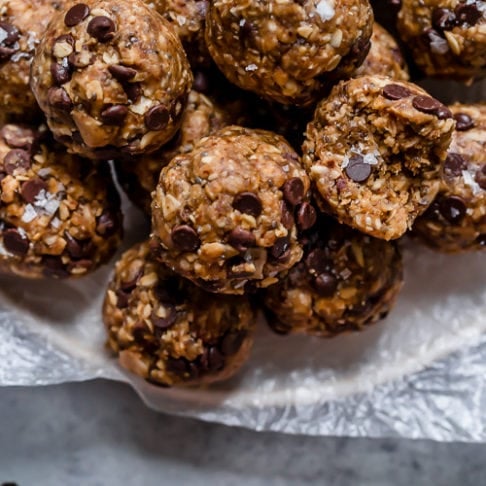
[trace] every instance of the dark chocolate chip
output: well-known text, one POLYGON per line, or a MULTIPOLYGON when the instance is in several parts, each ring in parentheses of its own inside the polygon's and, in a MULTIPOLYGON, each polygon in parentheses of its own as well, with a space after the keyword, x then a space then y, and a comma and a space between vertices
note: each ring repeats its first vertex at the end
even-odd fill
POLYGON ((101 215, 97 219, 96 232, 102 236, 109 237, 116 233, 118 229, 118 225, 117 223, 118 219, 116 214, 112 211, 106 208, 101 215))
POLYGON ((51 65, 51 74, 54 82, 57 86, 61 86, 63 84, 67 83, 71 78, 72 73, 71 68, 67 65, 60 64, 54 61, 51 65))
POLYGON ((123 87, 128 99, 132 102, 136 102, 140 96, 142 92, 142 88, 140 83, 127 83, 123 85, 123 87))
POLYGON ((87 239, 83 240, 79 240, 73 237, 66 231, 64 237, 67 243, 66 245, 66 249, 70 257, 74 259, 79 259, 84 258, 92 254, 93 250, 93 244, 91 240, 87 239))
POLYGON ((352 180, 359 183, 364 182, 368 179, 371 174, 371 165, 364 162, 364 158, 360 155, 353 155, 349 160, 348 164, 345 169, 346 175, 352 180))
POLYGON ((446 220, 455 225, 460 223, 466 215, 466 206, 464 202, 461 198, 454 196, 442 199, 439 204, 439 209, 440 213, 446 220))
POLYGON ((28 251, 30 245, 29 241, 25 236, 21 235, 19 231, 13 228, 3 231, 3 244, 6 250, 15 255, 24 256, 28 251))
POLYGON ((224 367, 225 361, 223 354, 216 347, 212 346, 207 350, 207 367, 209 371, 219 371, 224 367))
POLYGON ((316 274, 320 274, 326 272, 330 266, 328 257, 326 252, 322 249, 315 249, 310 252, 305 261, 307 267, 310 272, 316 274))
POLYGON ((136 76, 137 70, 133 69, 133 68, 121 65, 109 65, 108 69, 112 76, 117 80, 122 83, 128 82, 136 76))
POLYGON ((285 257, 287 257, 290 249, 290 242, 288 237, 283 237, 277 238, 274 244, 270 249, 270 253, 272 257, 278 260, 282 259, 285 257))
POLYGON ((151 316, 151 320, 154 325, 160 329, 166 329, 172 326, 176 322, 177 316, 177 312, 174 306, 165 302, 163 306, 166 312, 166 317, 158 317, 154 311, 151 316))
POLYGON ((17 27, 7 22, 0 21, 0 30, 3 30, 4 34, 0 37, 2 38, 0 44, 10 47, 18 41, 20 37, 20 33, 17 27))
POLYGON ((451 118, 452 114, 447 107, 437 100, 429 96, 423 95, 418 95, 413 98, 412 104, 417 110, 427 114, 432 114, 436 116, 440 119, 451 118))
POLYGON ((383 88, 382 92, 384 97, 391 100, 398 100, 409 96, 413 93, 407 88, 398 84, 389 84, 383 88))
POLYGON ((331 297, 335 292, 338 285, 338 281, 331 273, 325 272, 318 275, 314 280, 313 284, 316 291, 320 296, 325 297, 331 297))
POLYGON ((48 103, 55 108, 63 111, 68 112, 72 109, 73 105, 72 102, 67 93, 63 88, 57 87, 53 87, 48 90, 48 103))
POLYGON ((454 12, 457 18, 457 22, 461 24, 467 24, 470 26, 474 26, 479 20, 482 16, 482 12, 478 9, 476 5, 474 4, 459 3, 455 8, 454 12))
POLYGON ((15 49, 7 47, 0 46, 0 62, 3 62, 8 61, 11 57, 16 51, 15 49))
POLYGON ((137 283, 139 280, 143 275, 143 268, 140 268, 135 271, 135 273, 131 273, 128 280, 124 280, 120 281, 119 287, 124 291, 126 292, 130 292, 136 287, 137 283))
POLYGON ((435 29, 439 31, 451 30, 455 26, 456 17, 454 13, 450 10, 445 8, 435 8, 432 13, 432 24, 435 29))
POLYGON ((301 231, 307 230, 314 226, 316 222, 317 218, 317 214, 313 206, 309 202, 304 202, 298 207, 297 212, 297 223, 301 231))
POLYGON ((157 131, 163 130, 169 122, 170 118, 170 114, 167 108, 163 105, 157 105, 159 106, 152 107, 145 115, 144 119, 146 127, 150 130, 157 131))
POLYGON ((170 372, 181 375, 186 373, 189 371, 188 362, 183 358, 174 358, 170 356, 167 358, 166 365, 166 369, 170 372))
POLYGON ((42 264, 44 267, 43 273, 46 276, 54 278, 65 278, 69 276, 69 273, 66 268, 62 261, 61 257, 57 256, 47 255, 42 256, 42 264))
POLYGON ((193 89, 203 94, 208 94, 210 90, 210 85, 208 77, 204 72, 200 71, 196 71, 194 74, 194 80, 192 88, 193 89))
POLYGON ((100 114, 101 121, 106 125, 113 126, 122 126, 125 120, 128 113, 128 108, 123 105, 113 105, 103 110, 100 114))
POLYGON ((486 190, 486 165, 484 165, 476 172, 475 176, 475 180, 477 184, 482 188, 480 189, 486 190))
POLYGON ((31 204, 35 202, 37 197, 42 190, 47 191, 47 185, 45 181, 39 178, 35 178, 29 180, 22 183, 20 191, 21 195, 25 201, 31 204))
POLYGON ((243 229, 237 226, 230 234, 228 238, 228 243, 240 252, 244 252, 256 244, 256 239, 254 235, 249 231, 243 229))
POLYGON ((452 176, 458 176, 462 174, 462 170, 465 170, 467 167, 466 161, 462 155, 458 153, 451 152, 447 154, 447 156, 444 165, 444 171, 447 175, 452 176))
POLYGON ((182 224, 184 225, 179 225, 173 228, 171 235, 172 241, 175 247, 179 250, 185 252, 192 252, 196 251, 199 247, 201 243, 196 231, 190 226, 186 224, 182 224))
POLYGON ((4 167, 6 174, 13 175, 16 171, 20 171, 24 172, 30 168, 31 164, 31 159, 30 154, 28 151, 21 149, 14 149, 9 151, 6 155, 4 159, 4 167))
POLYGON ((230 356, 234 355, 238 352, 242 345, 245 339, 247 334, 243 329, 239 331, 230 331, 226 333, 221 341, 219 346, 221 353, 225 356, 230 356))
POLYGON ((73 27, 77 25, 83 21, 83 20, 89 16, 90 10, 86 4, 81 3, 75 5, 69 9, 64 18, 64 22, 67 27, 73 27))
POLYGON ((281 210, 281 221, 283 226, 287 229, 291 229, 294 224, 294 220, 291 209, 290 209, 288 204, 284 201, 282 201, 281 210))
POLYGON ((89 23, 87 29, 88 34, 97 39, 100 43, 105 43, 113 39, 116 28, 115 24, 111 18, 104 16, 97 16, 92 19, 89 23))
POLYGON ((461 131, 465 131, 471 129, 474 125, 472 118, 468 115, 464 113, 457 113, 453 116, 456 122, 456 130, 461 131))
POLYGON ((232 207, 242 213, 249 214, 256 218, 261 214, 262 210, 262 205, 261 201, 257 195, 251 192, 244 192, 237 194, 234 198, 232 207))
POLYGON ((35 134, 33 130, 16 125, 5 125, 0 131, 0 135, 8 146, 12 148, 21 148, 30 151, 34 143, 35 139, 35 134))
POLYGON ((302 202, 304 195, 304 183, 300 178, 294 177, 285 182, 282 188, 283 196, 286 201, 293 206, 295 206, 302 202))

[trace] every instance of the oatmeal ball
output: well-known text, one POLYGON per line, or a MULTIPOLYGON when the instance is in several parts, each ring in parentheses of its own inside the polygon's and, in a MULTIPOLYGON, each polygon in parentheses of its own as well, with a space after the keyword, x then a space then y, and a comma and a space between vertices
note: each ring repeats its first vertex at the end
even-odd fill
POLYGON ((351 75, 362 62, 368 53, 373 22, 373 13, 367 0, 311 0, 301 1, 215 0, 210 3, 206 25, 206 39, 209 51, 215 62, 229 80, 242 88, 256 93, 266 98, 285 104, 308 105, 317 100, 331 81, 351 75))
POLYGON ((283 279, 263 292, 263 303, 269 324, 278 334, 301 333, 322 337, 331 337, 344 332, 359 331, 385 317, 393 305, 401 287, 403 278, 402 259, 397 245, 393 242, 388 242, 371 237, 334 222, 327 218, 319 218, 319 222, 306 238, 304 258, 283 279))
POLYGON ((415 63, 429 76, 448 78, 467 81, 486 76, 486 2, 481 0, 423 0, 419 2, 415 0, 403 0, 398 17, 398 29, 403 40, 411 49, 415 63))
POLYGON ((82 276, 94 270, 109 259, 121 242, 122 232, 122 219, 120 211, 120 202, 107 166, 95 167, 92 163, 67 154, 64 148, 51 140, 44 126, 38 130, 19 125, 7 124, 0 129, 0 273, 18 275, 30 278, 52 277, 61 278, 82 276))
POLYGON ((486 250, 486 104, 474 105, 456 104, 450 107, 457 122, 451 145, 443 169, 440 190, 435 200, 423 216, 417 219, 413 228, 415 234, 432 248, 450 253, 475 250, 486 250))
POLYGON ((62 11, 54 17, 37 50, 32 66, 31 87, 57 140, 65 144, 70 152, 97 159, 109 159, 124 153, 129 155, 153 152, 172 137, 179 127, 192 81, 192 75, 180 41, 170 25, 155 12, 139 0, 87 0, 62 11))
POLYGON ((455 123, 450 110, 414 84, 376 76, 365 76, 340 83, 334 88, 330 96, 318 105, 313 120, 307 127, 306 140, 303 146, 303 161, 316 188, 316 198, 322 209, 335 215, 339 221, 370 235, 387 240, 398 238, 410 228, 415 218, 426 210, 436 196, 439 186, 441 165, 445 159, 455 123))
POLYGON ((190 152, 193 148, 196 142, 205 137, 231 123, 231 115, 222 108, 213 103, 209 98, 195 91, 191 91, 189 95, 188 104, 184 113, 180 130, 172 140, 155 153, 142 156, 136 159, 120 160, 115 163, 117 177, 122 187, 134 204, 138 206, 150 216, 151 210, 151 193, 156 187, 161 170, 165 166, 177 155, 190 152))
POLYGON ((11 115, 32 118, 40 112, 33 94, 29 88, 29 78, 30 66, 34 54, 34 50, 54 13, 60 10, 66 2, 65 0, 2 0, 0 7, 0 112, 11 115))
POLYGON ((375 22, 373 28, 373 33, 371 39, 371 47, 369 52, 363 63, 355 72, 352 76, 377 75, 387 76, 391 78, 406 81, 410 80, 407 66, 405 60, 397 43, 393 37, 381 26, 375 22))
POLYGON ((315 223, 315 209, 308 202, 310 181, 300 163, 299 157, 283 138, 270 132, 230 126, 198 142, 190 153, 177 156, 162 170, 152 203, 153 241, 159 245, 158 258, 175 271, 210 291, 237 294, 276 283, 280 273, 292 267, 302 257, 302 249, 297 238, 297 229, 306 229, 315 223))
POLYGON ((149 242, 144 242, 133 247, 122 255, 115 268, 115 273, 107 291, 103 308, 103 320, 108 333, 108 345, 118 356, 121 366, 155 384, 164 386, 205 384, 226 379, 235 373, 246 360, 253 342, 253 332, 255 324, 255 313, 247 298, 240 296, 224 296, 207 293, 186 280, 181 278, 151 258, 149 242))

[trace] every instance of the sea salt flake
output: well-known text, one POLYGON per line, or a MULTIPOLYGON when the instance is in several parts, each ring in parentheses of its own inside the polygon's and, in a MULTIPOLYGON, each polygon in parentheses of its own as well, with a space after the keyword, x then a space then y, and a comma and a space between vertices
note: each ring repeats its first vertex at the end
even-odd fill
POLYGON ((58 229, 60 227, 61 223, 60 219, 56 217, 54 217, 51 221, 50 223, 53 228, 58 229))

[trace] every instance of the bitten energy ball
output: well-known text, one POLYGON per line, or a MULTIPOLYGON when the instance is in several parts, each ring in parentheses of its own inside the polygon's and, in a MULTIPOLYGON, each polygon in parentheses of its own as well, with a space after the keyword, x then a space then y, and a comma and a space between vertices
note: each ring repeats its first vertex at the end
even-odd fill
POLYGON ((270 132, 231 126, 201 140, 190 153, 177 156, 162 171, 152 202, 153 240, 160 245, 158 258, 174 270, 210 291, 238 294, 260 287, 266 287, 276 282, 280 273, 292 267, 302 257, 302 250, 297 238, 297 228, 308 229, 315 221, 315 210, 308 202, 310 183, 297 155, 283 138, 270 132))
POLYGON ((408 69, 405 60, 397 43, 391 35, 381 26, 375 22, 373 26, 373 33, 371 39, 371 47, 369 52, 362 65, 353 73, 353 77, 365 75, 378 75, 387 76, 391 78, 405 81, 409 80, 408 69))
POLYGON ((362 62, 368 53, 373 22, 372 10, 367 0, 317 0, 300 1, 216 0, 210 3, 206 25, 206 39, 209 51, 215 62, 230 81, 244 89, 252 91, 262 96, 284 104, 308 105, 317 100, 330 81, 351 75, 362 62))
POLYGON ((192 81, 192 75, 180 41, 170 25, 154 11, 138 0, 93 0, 86 3, 79 3, 55 16, 36 51, 31 74, 31 87, 56 138, 67 146, 70 152, 97 159, 108 159, 123 153, 131 155, 155 151, 172 137, 179 127, 192 81))
POLYGON ((303 161, 316 187, 316 198, 322 209, 335 215, 339 221, 370 235, 387 240, 398 238, 410 228, 415 218, 426 210, 436 196, 439 186, 441 165, 445 159, 455 123, 451 111, 420 88, 410 83, 395 81, 388 78, 364 76, 341 83, 334 88, 330 96, 318 105, 313 120, 307 127, 306 140, 303 146, 303 161))
POLYGON ((18 125, 9 124, 0 129, 0 272, 32 278, 48 277, 61 278, 82 276, 94 270, 109 259, 121 242, 122 230, 119 198, 107 167, 95 167, 88 161, 83 161, 66 153, 64 147, 52 142, 44 129, 39 131, 18 125))
POLYGON ((363 234, 324 218, 320 218, 318 228, 310 233, 305 244, 305 252, 303 260, 292 268, 286 277, 264 291, 263 300, 269 325, 278 333, 302 333, 322 337, 331 337, 344 332, 359 331, 386 316, 393 305, 402 284, 402 261, 400 252, 394 242, 386 242, 363 234))
POLYGON ((205 96, 192 90, 189 96, 188 105, 184 113, 180 130, 172 140, 157 152, 134 159, 117 161, 115 165, 118 180, 130 199, 150 216, 151 210, 151 194, 158 182, 161 169, 165 166, 178 154, 191 152, 195 143, 202 138, 211 134, 229 124, 231 120, 231 115, 213 103, 205 96))
POLYGON ((486 75, 486 2, 481 0, 423 0, 419 2, 415 0, 403 0, 398 17, 398 27, 401 37, 411 49, 414 59, 418 66, 429 76, 441 77, 469 81, 482 77, 486 75))
POLYGON ((120 364, 125 368, 153 383, 165 386, 205 384, 226 379, 235 373, 247 359, 253 340, 253 332, 255 324, 255 313, 246 297, 224 296, 209 294, 173 273, 167 268, 151 259, 149 246, 147 242, 135 246, 124 254, 116 265, 115 274, 108 288, 103 309, 103 318, 108 334, 108 345, 118 355, 120 364))
POLYGON ((476 250, 486 250, 486 104, 476 105, 466 105, 456 104, 450 107, 456 120, 456 127, 443 170, 440 190, 435 200, 423 216, 417 219, 413 228, 414 232, 432 248, 447 252, 456 252, 476 250))
POLYGON ((30 66, 34 54, 34 50, 54 13, 60 10, 66 2, 62 0, 2 0, 0 7, 0 112, 11 115, 23 115, 25 122, 25 117, 30 117, 40 112, 33 94, 29 88, 29 80, 30 66))

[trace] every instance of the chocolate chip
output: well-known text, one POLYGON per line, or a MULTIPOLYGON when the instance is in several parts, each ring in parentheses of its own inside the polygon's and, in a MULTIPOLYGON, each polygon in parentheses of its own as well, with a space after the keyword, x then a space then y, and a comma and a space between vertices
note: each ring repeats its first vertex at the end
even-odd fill
POLYGON ((290 242, 288 237, 283 237, 277 238, 274 244, 270 249, 270 253, 272 257, 278 260, 282 259, 288 256, 290 249, 290 242))
POLYGON ((127 292, 131 292, 136 286, 139 280, 143 275, 144 274, 143 269, 144 268, 139 268, 133 273, 131 272, 129 276, 128 280, 121 280, 119 286, 123 291, 127 292))
POLYGON ((77 25, 83 21, 83 20, 89 16, 90 10, 86 4, 81 3, 75 5, 69 9, 64 18, 64 22, 67 27, 73 27, 77 25))
POLYGON ((125 120, 128 113, 128 108, 123 105, 113 105, 103 110, 100 114, 101 121, 106 125, 113 126, 122 126, 125 120))
POLYGON ((7 47, 0 46, 0 61, 3 62, 8 61, 11 57, 16 51, 15 49, 7 47))
POLYGON ((128 83, 123 85, 125 93, 126 93, 128 99, 132 102, 136 102, 140 96, 142 92, 141 84, 139 83, 128 83))
POLYGON ((316 222, 317 218, 317 214, 313 206, 309 202, 304 202, 298 207, 297 214, 297 223, 301 231, 307 230, 314 226, 316 222))
POLYGON ((461 198, 454 196, 452 196, 441 200, 439 204, 439 210, 441 215, 448 221, 452 224, 459 224, 463 219, 466 214, 466 206, 461 198))
POLYGON ((436 115, 440 119, 452 118, 452 114, 449 109, 437 100, 431 97, 423 95, 418 95, 413 98, 412 103, 413 107, 424 113, 436 115))
POLYGON ((364 162, 364 158, 360 155, 353 155, 349 160, 348 164, 345 169, 346 175, 352 180, 359 183, 364 182, 368 179, 371 174, 371 165, 364 162))
POLYGON ((464 158, 461 154, 451 152, 447 154, 447 156, 444 165, 444 170, 447 175, 453 176, 457 176, 461 175, 462 171, 467 168, 466 160, 464 158))
POLYGON ((21 148, 30 151, 34 143, 35 139, 35 134, 33 130, 17 125, 9 125, 4 126, 0 131, 0 135, 8 146, 12 148, 21 148))
POLYGON ((25 201, 31 204, 35 202, 38 195, 42 190, 47 191, 47 185, 45 181, 39 178, 35 178, 29 180, 22 183, 20 193, 25 201))
POLYGON ((225 361, 223 354, 216 347, 212 346, 207 350, 207 367, 209 371, 219 371, 224 367, 225 361))
POLYGON ((210 90, 210 85, 208 77, 204 72, 200 71, 196 71, 194 74, 194 80, 192 88, 193 89, 203 94, 207 94, 210 90))
POLYGON ((102 43, 106 43, 114 38, 114 33, 116 29, 115 23, 108 17, 104 16, 97 16, 92 19, 89 23, 87 29, 88 34, 95 38, 102 43))
POLYGON ((318 275, 314 280, 313 284, 316 291, 320 296, 325 297, 331 297, 335 292, 338 286, 338 282, 336 278, 330 273, 325 272, 318 275))
POLYGON ((116 306, 121 309, 128 307, 129 303, 129 296, 126 292, 121 289, 116 289, 115 294, 117 298, 116 306))
POLYGON ((175 323, 177 318, 177 314, 176 310, 174 306, 170 304, 164 303, 163 307, 164 307, 166 313, 166 317, 161 317, 157 316, 155 312, 152 313, 151 318, 153 325, 160 329, 166 329, 170 327, 175 323))
POLYGON ((67 93, 63 88, 52 87, 48 91, 48 103, 55 108, 66 112, 70 112, 73 106, 72 102, 67 93))
POLYGON ((9 22, 0 21, 0 28, 4 33, 0 37, 0 44, 10 47, 18 41, 20 37, 20 33, 17 27, 12 24, 8 23, 9 22))
POLYGON ((480 189, 486 190, 486 165, 484 165, 476 172, 475 176, 475 180, 477 184, 482 188, 480 189))
POLYGON ((243 329, 239 331, 231 331, 227 332, 221 341, 219 346, 221 353, 225 356, 231 356, 237 353, 241 347, 245 339, 247 334, 243 329))
POLYGON ((31 160, 30 153, 25 150, 21 149, 14 149, 9 151, 6 155, 4 159, 4 168, 7 174, 12 175, 17 171, 25 172, 30 168, 31 164, 31 160))
POLYGON ((96 231, 99 235, 107 237, 111 236, 116 233, 118 229, 118 225, 117 223, 118 219, 116 214, 112 211, 106 208, 101 215, 97 219, 96 231))
POLYGON ((439 31, 450 30, 455 26, 456 17, 454 13, 450 10, 445 8, 435 8, 432 13, 432 17, 431 18, 433 27, 439 31))
POLYGON ((245 252, 249 248, 255 246, 256 242, 255 236, 250 232, 239 227, 236 227, 230 234, 228 238, 228 243, 236 249, 241 252, 245 252))
POLYGON ((128 82, 136 76, 137 70, 126 66, 120 65, 109 65, 108 70, 115 79, 122 83, 128 82))
POLYGON ((170 356, 169 356, 166 361, 166 369, 170 372, 174 373, 175 374, 182 375, 188 372, 189 371, 188 364, 186 360, 182 358, 174 358, 170 356))
POLYGON ((293 216, 291 210, 288 205, 289 204, 284 201, 282 201, 281 210, 281 221, 283 226, 287 229, 291 229, 294 224, 294 221, 293 216))
POLYGON ((92 253, 93 249, 93 244, 90 239, 80 240, 77 239, 72 236, 67 231, 63 234, 66 241, 66 249, 70 257, 74 259, 80 259, 88 256, 92 253))
POLYGON ((18 230, 12 228, 3 232, 3 244, 6 250, 15 255, 24 256, 28 252, 29 246, 29 240, 24 236, 20 234, 18 230))
POLYGON ((152 107, 145 115, 144 119, 146 127, 150 130, 157 131, 164 129, 167 125, 170 119, 170 114, 167 108, 163 105, 157 105, 159 106, 152 107))
POLYGON ((383 88, 382 92, 384 97, 391 100, 398 100, 409 96, 413 93, 409 89, 403 86, 396 84, 389 84, 383 88))
POLYGON ((64 34, 57 37, 54 42, 55 44, 60 43, 66 43, 73 47, 75 44, 75 40, 73 36, 69 34, 64 34))
POLYGON ((47 255, 42 256, 42 265, 44 266, 43 273, 45 276, 55 278, 65 278, 69 276, 69 273, 66 268, 62 261, 61 257, 57 256, 47 255))
POLYGON ((470 26, 474 26, 479 20, 482 16, 482 12, 478 9, 476 5, 474 4, 459 3, 455 8, 454 12, 457 18, 458 23, 464 23, 470 26))
POLYGON ((63 84, 68 82, 71 78, 71 68, 67 65, 65 66, 54 61, 51 65, 51 73, 54 83, 59 86, 63 84))
POLYGON ((262 210, 262 204, 258 196, 251 192, 243 192, 238 194, 234 198, 232 207, 242 213, 249 214, 256 218, 261 214, 262 210))
POLYGON ((322 249, 315 249, 309 253, 305 261, 307 267, 310 272, 316 274, 320 274, 326 272, 330 266, 328 257, 326 252, 322 249))
POLYGON ((453 116, 456 121, 456 130, 461 131, 465 131, 471 129, 474 125, 472 118, 468 115, 464 113, 457 113, 453 116))
POLYGON ((173 228, 171 235, 172 241, 175 247, 179 250, 185 252, 192 252, 196 251, 199 247, 201 243, 199 238, 195 230, 190 226, 186 224, 182 224, 184 225, 179 225, 173 228))
POLYGON ((286 181, 282 188, 283 196, 286 201, 293 206, 298 205, 302 200, 304 196, 304 183, 300 178, 294 177, 286 181))

